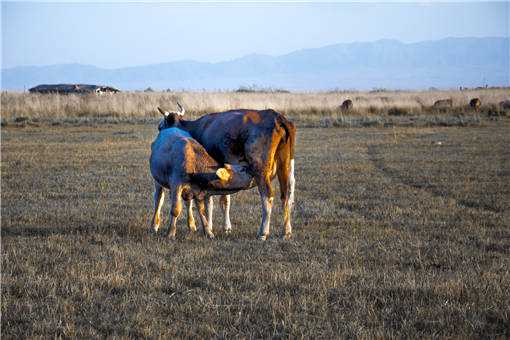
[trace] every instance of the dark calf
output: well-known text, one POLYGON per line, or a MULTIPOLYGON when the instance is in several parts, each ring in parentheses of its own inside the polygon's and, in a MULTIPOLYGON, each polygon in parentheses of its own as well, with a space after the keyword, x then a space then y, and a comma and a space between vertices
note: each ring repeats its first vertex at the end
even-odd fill
MULTIPOLYGON (((253 179, 243 167, 226 164, 222 166, 208 154, 204 148, 186 132, 177 128, 162 129, 151 147, 150 167, 151 173, 155 181, 155 207, 151 227, 155 231, 159 230, 160 220, 160 213, 164 198, 163 188, 170 189, 171 207, 171 216, 169 231, 171 237, 175 239, 176 231, 176 222, 182 210, 182 198, 191 203, 193 199, 197 201, 200 217, 204 232, 208 237, 213 238, 212 227, 205 215, 212 195, 230 193, 250 187, 253 179)), ((193 226, 189 225, 193 232, 193 226)))

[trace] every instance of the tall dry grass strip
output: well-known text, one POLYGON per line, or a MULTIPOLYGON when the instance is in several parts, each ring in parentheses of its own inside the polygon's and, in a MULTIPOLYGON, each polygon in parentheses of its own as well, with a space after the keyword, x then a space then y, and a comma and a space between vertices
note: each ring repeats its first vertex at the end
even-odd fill
POLYGON ((439 99, 452 98, 454 110, 469 110, 469 102, 473 97, 480 98, 483 107, 493 106, 504 100, 510 99, 510 89, 485 89, 484 90, 452 91, 392 92, 326 92, 304 93, 259 93, 215 92, 125 92, 113 95, 76 95, 38 94, 3 92, 1 96, 1 116, 3 120, 12 120, 20 117, 31 118, 107 117, 129 118, 154 117, 158 116, 156 108, 160 106, 171 110, 178 100, 184 105, 191 118, 205 113, 240 108, 262 109, 271 108, 288 114, 297 119, 330 117, 338 120, 343 114, 339 108, 345 99, 352 99, 354 106, 348 115, 378 115, 382 114, 397 115, 432 113, 437 114, 438 110, 432 107, 434 102, 439 99))

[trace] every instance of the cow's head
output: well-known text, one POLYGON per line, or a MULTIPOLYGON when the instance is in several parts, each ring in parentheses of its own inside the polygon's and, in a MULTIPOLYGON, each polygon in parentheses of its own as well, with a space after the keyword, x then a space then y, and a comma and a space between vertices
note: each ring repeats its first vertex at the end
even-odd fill
POLYGON ((162 130, 167 128, 174 127, 178 126, 179 124, 180 119, 184 116, 185 111, 183 107, 177 101, 177 105, 179 109, 178 111, 166 111, 158 107, 158 111, 163 115, 163 119, 159 122, 158 130, 162 130))

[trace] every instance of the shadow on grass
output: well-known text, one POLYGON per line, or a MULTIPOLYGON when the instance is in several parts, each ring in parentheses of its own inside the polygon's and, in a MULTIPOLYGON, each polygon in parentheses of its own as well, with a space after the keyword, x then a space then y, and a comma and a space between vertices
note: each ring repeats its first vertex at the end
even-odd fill
MULTIPOLYGON (((54 236, 91 235, 101 235, 112 236, 134 240, 142 240, 149 238, 156 240, 172 242, 165 234, 166 229, 162 229, 156 234, 149 231, 148 225, 138 225, 127 223, 116 222, 100 226, 87 224, 86 222, 79 225, 70 226, 66 227, 62 226, 10 226, 1 228, 1 238, 18 237, 28 237, 41 238, 54 236)), ((256 230, 249 232, 245 230, 234 230, 231 234, 227 234, 221 229, 214 230, 215 236, 215 240, 210 240, 205 236, 200 228, 194 233, 190 233, 185 226, 178 226, 178 228, 175 242, 199 242, 203 240, 211 242, 219 241, 224 242, 248 242, 252 241, 270 244, 276 242, 280 242, 293 244, 295 240, 295 235, 293 240, 283 240, 283 233, 277 232, 272 232, 269 238, 266 242, 258 241, 256 237, 256 230)))
POLYGON ((148 228, 140 226, 136 227, 132 225, 119 223, 114 223, 107 225, 99 226, 83 223, 83 224, 72 226, 45 226, 41 227, 31 226, 18 226, 2 227, 1 232, 1 237, 46 237, 60 235, 74 235, 97 234, 113 235, 132 238, 139 238, 148 234, 148 228))

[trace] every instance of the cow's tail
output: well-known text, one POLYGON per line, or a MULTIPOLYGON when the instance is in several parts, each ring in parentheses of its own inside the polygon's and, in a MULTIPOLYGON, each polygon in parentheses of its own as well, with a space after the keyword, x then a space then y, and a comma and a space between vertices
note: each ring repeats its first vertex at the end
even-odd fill
POLYGON ((285 130, 285 135, 281 140, 277 152, 277 172, 280 185, 281 198, 285 202, 287 199, 290 208, 294 203, 295 181, 294 166, 295 168, 294 159, 294 149, 296 130, 295 125, 280 113, 277 117, 278 124, 285 130))

